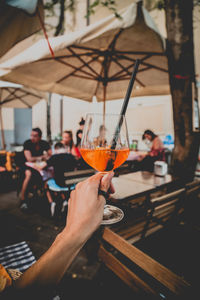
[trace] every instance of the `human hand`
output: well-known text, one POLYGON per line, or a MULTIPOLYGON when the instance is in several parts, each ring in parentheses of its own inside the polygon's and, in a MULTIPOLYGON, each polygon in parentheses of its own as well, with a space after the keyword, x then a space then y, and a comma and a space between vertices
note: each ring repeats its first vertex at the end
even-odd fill
POLYGON ((113 185, 111 183, 112 178, 114 174, 113 172, 105 175, 101 173, 98 173, 83 181, 77 184, 76 189, 71 192, 69 201, 68 202, 68 212, 66 224, 66 228, 63 230, 71 231, 72 234, 79 234, 79 237, 82 242, 86 241, 96 229, 100 226, 103 216, 103 212, 105 203, 105 199, 102 195, 98 195, 99 188, 107 192, 113 193, 114 191, 113 185))

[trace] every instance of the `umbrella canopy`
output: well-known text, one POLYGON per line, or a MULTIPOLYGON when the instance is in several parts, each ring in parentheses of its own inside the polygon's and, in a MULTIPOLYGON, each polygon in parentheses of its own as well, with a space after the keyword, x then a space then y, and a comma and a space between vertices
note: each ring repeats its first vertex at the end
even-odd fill
POLYGON ((5 149, 5 142, 3 121, 2 119, 1 110, 3 107, 14 108, 30 108, 38 102, 43 99, 47 100, 47 93, 35 90, 34 89, 25 87, 21 85, 10 82, 2 81, 0 81, 0 125, 1 129, 2 145, 3 149, 5 149))
POLYGON ((101 101, 124 98, 136 58, 141 60, 140 65, 132 94, 132 96, 153 95, 169 94, 169 83, 167 61, 165 54, 165 43, 148 12, 142 6, 140 2, 133 4, 119 12, 122 18, 118 19, 113 16, 110 16, 98 22, 87 27, 80 31, 50 39, 50 43, 55 53, 55 58, 50 56, 46 40, 41 40, 18 55, 0 65, 0 74, 3 79, 10 80, 24 84, 44 91, 48 91, 88 101, 92 101, 93 96, 96 96, 97 101, 101 101))
POLYGON ((42 18, 44 18, 42 1, 24 1, 20 0, 16 1, 9 0, 3 1, 0 5, 0 40, 2 41, 0 44, 0 57, 2 56, 17 43, 31 35, 41 29, 41 25, 38 17, 36 14, 36 10, 37 8, 42 18))
POLYGON ((42 99, 48 100, 47 99, 47 93, 35 90, 31 88, 28 88, 24 86, 17 84, 9 82, 4 81, 0 81, 0 107, 21 108, 30 108, 42 99))

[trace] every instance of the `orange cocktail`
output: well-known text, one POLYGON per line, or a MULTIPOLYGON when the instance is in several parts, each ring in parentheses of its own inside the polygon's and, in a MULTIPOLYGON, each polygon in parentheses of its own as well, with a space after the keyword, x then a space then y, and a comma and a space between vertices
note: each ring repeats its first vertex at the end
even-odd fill
POLYGON ((112 149, 101 147, 99 147, 95 149, 88 149, 84 148, 80 149, 81 154, 84 160, 92 167, 96 170, 100 172, 107 172, 115 169, 125 162, 128 157, 129 153, 129 148, 120 149, 114 150, 110 150, 112 149))

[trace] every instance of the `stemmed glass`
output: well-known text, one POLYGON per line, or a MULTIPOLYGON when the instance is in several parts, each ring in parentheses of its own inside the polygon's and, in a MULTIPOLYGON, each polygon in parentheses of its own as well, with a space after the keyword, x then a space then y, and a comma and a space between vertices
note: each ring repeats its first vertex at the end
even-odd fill
MULTIPOLYGON (((95 169, 97 171, 105 174, 119 167, 127 158, 129 154, 129 143, 127 127, 126 120, 124 115, 116 114, 108 114, 88 113, 86 116, 84 128, 81 143, 80 152, 85 162, 95 169)), ((120 221, 124 216, 123 211, 119 208, 115 206, 111 205, 105 205, 104 209, 104 213, 103 217, 102 224, 112 224, 120 221)))

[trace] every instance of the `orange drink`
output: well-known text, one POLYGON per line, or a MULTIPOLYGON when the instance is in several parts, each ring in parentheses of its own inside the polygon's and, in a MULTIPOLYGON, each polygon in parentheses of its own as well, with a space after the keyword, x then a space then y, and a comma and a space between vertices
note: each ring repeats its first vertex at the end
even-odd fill
POLYGON ((121 164, 125 162, 128 157, 129 153, 129 148, 110 150, 112 149, 101 147, 97 147, 99 148, 92 149, 88 149, 84 148, 80 149, 81 154, 84 160, 92 167, 96 170, 100 172, 106 172, 111 171, 119 167, 121 164))

